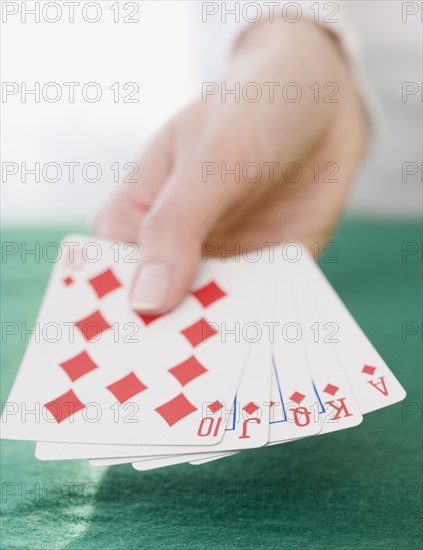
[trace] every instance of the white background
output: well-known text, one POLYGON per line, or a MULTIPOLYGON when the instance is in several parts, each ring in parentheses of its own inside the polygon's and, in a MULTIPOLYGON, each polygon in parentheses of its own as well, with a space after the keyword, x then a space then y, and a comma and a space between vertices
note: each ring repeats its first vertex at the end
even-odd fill
MULTIPOLYGON (((20 11, 2 23, 2 82, 26 83, 29 89, 37 82, 81 82, 73 104, 66 97, 56 103, 34 102, 34 95, 21 102, 20 93, 2 99, 2 162, 26 163, 31 168, 35 163, 96 162, 103 168, 103 176, 98 183, 86 182, 77 167, 75 182, 70 183, 65 173, 58 183, 34 182, 34 176, 28 175, 26 183, 21 182, 21 174, 2 179, 2 218, 4 223, 23 223, 90 222, 99 206, 116 186, 109 165, 136 160, 150 137, 168 118, 192 98, 201 93, 201 82, 218 78, 218 71, 234 32, 234 24, 215 21, 205 25, 201 20, 201 2, 159 1, 139 2, 138 24, 114 23, 111 7, 115 2, 101 1, 102 18, 96 23, 89 23, 81 17, 82 1, 75 9, 75 22, 70 24, 64 5, 62 18, 55 24, 42 19, 38 24, 30 14, 22 23, 21 2, 2 2, 3 18, 6 4, 17 6, 20 11), (107 88, 115 82, 136 82, 140 84, 139 103, 114 103, 112 92, 107 88), (80 87, 91 80, 101 84, 104 97, 97 103, 89 103, 81 99, 80 87)), ((409 178, 408 184, 402 182, 402 162, 422 162, 422 105, 419 93, 402 103, 402 82, 421 82, 421 21, 419 15, 410 16, 407 23, 402 22, 402 9, 404 2, 389 1, 339 2, 361 43, 368 76, 383 108, 384 118, 351 195, 347 210, 358 214, 416 216, 421 210, 421 173, 409 178)), ((131 12, 120 11, 120 20, 131 12)), ((24 2, 29 10, 36 2, 24 2)), ((120 10, 128 2, 120 1, 120 10)), ((55 13, 52 7, 49 17, 53 18, 55 13)))

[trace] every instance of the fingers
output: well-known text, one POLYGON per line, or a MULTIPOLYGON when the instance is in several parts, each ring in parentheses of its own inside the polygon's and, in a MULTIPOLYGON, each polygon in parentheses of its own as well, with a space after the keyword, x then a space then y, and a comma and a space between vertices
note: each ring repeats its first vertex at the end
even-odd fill
POLYGON ((101 210, 94 223, 93 233, 101 237, 126 242, 137 242, 140 230, 140 225, 145 214, 157 195, 165 180, 170 170, 170 128, 168 124, 155 138, 142 156, 138 164, 138 173, 127 183, 120 183, 118 191, 110 198, 101 210))
POLYGON ((239 185, 224 185, 216 175, 203 182, 202 171, 204 159, 216 159, 218 163, 229 159, 223 157, 216 139, 211 143, 198 145, 195 151, 190 151, 174 170, 159 193, 150 209, 143 219, 140 236, 141 250, 141 265, 132 289, 131 302, 133 308, 143 312, 160 313, 176 306, 185 295, 189 289, 197 269, 203 242, 210 230, 231 204, 238 200, 239 196, 244 192, 239 185))

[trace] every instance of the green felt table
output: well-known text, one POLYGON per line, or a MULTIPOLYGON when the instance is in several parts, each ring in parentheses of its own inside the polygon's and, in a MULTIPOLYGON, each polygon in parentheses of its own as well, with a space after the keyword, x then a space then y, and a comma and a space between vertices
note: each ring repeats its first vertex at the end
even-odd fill
MULTIPOLYGON (((202 466, 181 465, 145 473, 137 472, 129 465, 106 468, 93 468, 84 461, 40 462, 34 458, 34 443, 3 440, 1 461, 3 530, 1 548, 48 549, 190 548, 371 549, 421 548, 422 475, 421 418, 422 388, 422 361, 421 334, 413 334, 421 324, 421 290, 422 270, 421 255, 412 253, 422 243, 422 228, 418 222, 345 220, 334 238, 338 251, 321 262, 321 266, 344 301, 406 389, 408 394, 404 402, 368 415, 359 427, 341 432, 240 454, 202 466), (404 246, 412 254, 403 258, 404 246)), ((69 228, 28 228, 3 228, 3 245, 17 242, 20 252, 2 260, 2 328, 14 323, 30 328, 36 317, 51 265, 43 255, 46 243, 60 240, 69 228), (41 259, 29 254, 22 262, 20 251, 33 247, 40 242, 41 259)), ((22 332, 8 337, 3 329, 1 377, 2 403, 7 396, 24 352, 25 342, 22 332)))

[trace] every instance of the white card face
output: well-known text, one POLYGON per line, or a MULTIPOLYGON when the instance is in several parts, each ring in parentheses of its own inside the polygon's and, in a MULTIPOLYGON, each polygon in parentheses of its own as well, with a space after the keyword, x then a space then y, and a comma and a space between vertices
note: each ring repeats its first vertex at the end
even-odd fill
POLYGON ((201 263, 192 291, 178 308, 168 314, 155 318, 137 315, 129 306, 129 290, 137 265, 129 262, 127 246, 102 240, 97 241, 72 234, 61 245, 62 257, 54 268, 38 319, 38 327, 56 326, 63 332, 60 341, 32 338, 1 419, 2 438, 58 442, 103 444, 214 445, 222 439, 225 427, 222 413, 233 401, 246 359, 249 343, 238 334, 229 334, 229 328, 243 327, 257 318, 262 297, 255 290, 266 287, 270 264, 264 254, 262 261, 252 262, 245 259, 211 260, 201 263), (98 259, 92 262, 93 250, 98 259))
POLYGON ((302 335, 305 345, 306 354, 318 401, 318 408, 321 425, 321 430, 319 435, 355 426, 361 423, 363 419, 362 415, 346 377, 341 367, 340 361, 335 349, 336 342, 323 329, 324 323, 316 306, 316 301, 310 290, 303 268, 298 269, 295 263, 288 266, 284 266, 289 275, 290 281, 289 287, 294 299, 295 306, 299 314, 302 335))
POLYGON ((235 454, 239 454, 234 452, 235 453, 227 453, 219 455, 215 455, 211 453, 207 455, 209 456, 204 455, 204 458, 190 462, 191 465, 201 465, 212 461, 217 460, 231 456, 235 454))
MULTIPOLYGON (((140 461, 132 462, 132 466, 137 470, 142 471, 146 471, 179 464, 188 463, 195 465, 199 465, 232 455, 238 452, 229 452, 224 454, 214 453, 199 453, 196 460, 190 460, 188 455, 161 457, 154 459, 145 459, 140 461)), ((99 466, 98 461, 90 461, 91 464, 99 466)))
MULTIPOLYGON (((125 457, 121 458, 114 458, 92 459, 89 460, 90 465, 97 467, 104 467, 131 463, 135 459, 132 457, 125 457)), ((174 456, 175 458, 179 458, 183 455, 155 455, 150 457, 149 455, 148 460, 155 460, 161 459, 165 457, 169 457, 174 456)), ((143 459, 147 460, 145 457, 143 459)))
MULTIPOLYGON (((261 319, 256 323, 257 335, 250 336, 255 342, 251 341, 246 363, 233 405, 227 412, 228 416, 224 437, 221 442, 213 446, 213 451, 220 452, 228 450, 247 449, 263 446, 268 442, 270 389, 271 375, 271 346, 263 323, 269 319, 271 314, 267 297, 261 313, 261 319)), ((111 457, 91 459, 90 464, 97 466, 119 464, 138 461, 143 459, 164 458, 158 455, 157 449, 173 456, 180 454, 186 456, 186 462, 196 457, 197 453, 203 453, 211 447, 204 446, 173 446, 164 448, 161 446, 135 447, 139 454, 130 454, 135 446, 99 446, 92 445, 92 452, 115 452, 121 454, 116 458, 111 457), (143 452, 151 453, 146 456, 143 452), (129 452, 125 447, 130 447, 129 452), (155 455, 149 456, 155 451, 155 455)), ((45 443, 38 443, 37 458, 40 448, 48 453, 49 449, 53 444, 45 443)), ((83 452, 91 452, 84 445, 83 452)))
POLYGON ((270 412, 270 421, 269 444, 314 435, 320 432, 321 426, 319 415, 319 404, 309 369, 304 343, 298 330, 300 325, 298 316, 289 286, 289 278, 286 270, 287 264, 278 265, 277 287, 275 291, 277 299, 275 336, 273 347, 274 363, 270 412))
MULTIPOLYGON (((80 459, 97 460, 104 459, 108 461, 118 460, 118 462, 111 462, 104 465, 120 464, 132 462, 136 458, 155 458, 171 455, 176 457, 178 449, 184 449, 189 452, 201 446, 157 445, 119 445, 79 443, 43 442, 37 442, 35 454, 36 458, 40 460, 76 460, 80 459)), ((213 446, 206 448, 214 448, 214 444, 213 446)))
POLYGON ((160 468, 179 464, 188 463, 186 459, 185 454, 177 457, 172 456, 168 457, 163 457, 159 459, 155 459, 151 460, 145 459, 141 461, 133 462, 132 465, 136 470, 141 471, 147 471, 160 468))
POLYGON ((406 395, 405 391, 376 350, 357 324, 341 300, 305 248, 303 248, 303 253, 297 267, 302 271, 310 295, 315 296, 316 306, 319 310, 322 328, 337 329, 335 337, 339 342, 333 345, 359 407, 363 414, 382 408, 402 400, 406 395))

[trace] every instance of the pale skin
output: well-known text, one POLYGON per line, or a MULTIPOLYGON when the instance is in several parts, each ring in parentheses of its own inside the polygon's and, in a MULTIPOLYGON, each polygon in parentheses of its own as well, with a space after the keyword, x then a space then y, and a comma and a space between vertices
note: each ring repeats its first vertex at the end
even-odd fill
POLYGON ((244 101, 236 102, 229 96, 225 103, 219 94, 195 101, 174 117, 159 133, 141 157, 139 182, 122 186, 100 212, 95 225, 95 232, 103 237, 141 244, 142 258, 132 290, 132 306, 142 312, 154 314, 172 309, 181 301, 191 286, 205 242, 217 243, 215 249, 235 249, 236 244, 298 241, 308 245, 327 242, 341 214, 350 187, 366 146, 367 122, 349 66, 336 39, 321 27, 307 22, 292 24, 282 21, 257 23, 242 36, 233 52, 226 74, 222 78, 229 90, 239 83, 257 82, 266 91, 265 82, 296 82, 303 91, 301 99, 293 103, 284 100, 276 87, 273 102, 266 93, 255 103, 244 101), (263 179, 254 182, 229 176, 223 183, 221 167, 224 161, 229 168, 254 162, 263 168, 263 179), (338 83, 337 103, 325 103, 322 95, 318 101, 309 87, 317 81, 321 86, 329 82, 338 83), (302 167, 301 179, 294 183, 282 177, 282 167, 294 162, 302 167), (340 167, 334 182, 324 182, 324 167, 327 162, 340 167), (218 164, 219 170, 204 181, 205 162, 218 164), (315 172, 309 168, 316 162, 321 172, 317 183, 315 172), (269 181, 269 163, 279 163, 269 181))

